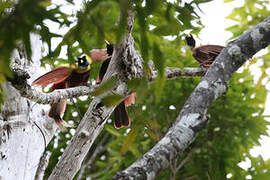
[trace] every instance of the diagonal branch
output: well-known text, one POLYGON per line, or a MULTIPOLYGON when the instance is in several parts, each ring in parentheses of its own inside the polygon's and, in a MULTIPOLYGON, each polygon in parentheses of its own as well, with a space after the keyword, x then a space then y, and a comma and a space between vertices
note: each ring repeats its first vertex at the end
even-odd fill
POLYGON ((77 177, 77 180, 81 180, 84 179, 84 175, 86 170, 91 168, 92 165, 95 160, 99 154, 104 153, 106 151, 109 144, 114 138, 115 137, 109 137, 109 134, 105 134, 104 136, 99 143, 93 152, 92 151, 90 155, 90 151, 89 151, 87 156, 91 156, 89 158, 85 158, 85 159, 81 167, 80 172, 77 177), (104 142, 107 141, 106 143, 104 142))
POLYGON ((51 156, 51 152, 47 151, 45 152, 44 152, 40 159, 40 160, 35 176, 35 180, 42 180, 44 176, 45 172, 46 169, 49 163, 49 160, 51 156))
MULTIPOLYGON (((99 135, 103 128, 105 123, 113 111, 116 106, 107 107, 103 106, 100 102, 103 96, 94 97, 89 107, 77 129, 75 134, 72 139, 71 143, 66 148, 61 158, 55 167, 52 173, 49 178, 49 180, 56 179, 72 179, 81 166, 83 160, 98 135, 99 135)), ((105 95, 112 94, 117 94, 127 96, 128 92, 125 82, 129 76, 132 77, 140 78, 143 76, 142 59, 137 53, 133 45, 133 39, 130 32, 123 37, 123 39, 115 49, 112 57, 111 62, 105 75, 104 79, 117 76, 119 80, 119 84, 116 89, 105 93, 105 95), (125 69, 126 62, 135 64, 134 68, 129 71, 125 69)), ((133 22, 133 14, 129 13, 128 21, 131 19, 133 22)))
POLYGON ((227 89, 227 83, 232 75, 247 59, 252 57, 257 52, 263 48, 267 47, 270 43, 270 15, 269 17, 249 31, 240 36, 235 40, 230 42, 227 46, 216 59, 212 66, 211 66, 202 80, 187 100, 179 114, 174 124, 163 138, 149 151, 125 170, 118 172, 114 178, 118 180, 137 179, 154 179, 160 171, 168 167, 171 160, 176 158, 181 153, 193 142, 199 132, 207 125, 208 120, 206 113, 209 107, 217 98, 226 93, 227 89))

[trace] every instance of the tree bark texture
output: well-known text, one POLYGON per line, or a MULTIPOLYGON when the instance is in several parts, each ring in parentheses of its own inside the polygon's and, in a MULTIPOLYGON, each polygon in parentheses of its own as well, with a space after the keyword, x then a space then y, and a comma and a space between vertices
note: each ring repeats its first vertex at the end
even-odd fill
MULTIPOLYGON (((174 159, 190 145, 194 140, 197 134, 207 125, 208 119, 206 112, 211 103, 227 91, 227 82, 232 75, 245 61, 270 43, 270 17, 269 17, 250 31, 245 33, 235 40, 229 43, 209 69, 203 79, 191 95, 183 107, 174 124, 169 130, 165 137, 140 159, 135 162, 125 170, 117 173, 114 179, 154 179, 161 170, 168 167, 171 161, 174 159)), ((143 60, 134 48, 131 32, 133 23, 133 14, 130 13, 127 20, 128 25, 127 32, 120 43, 116 47, 113 54, 112 59, 104 78, 105 81, 111 77, 116 77, 119 79, 117 87, 111 91, 94 98, 77 129, 75 134, 49 178, 50 179, 72 179, 80 168, 83 160, 96 138, 103 128, 106 121, 116 106, 106 107, 100 103, 102 98, 107 95, 114 94, 118 94, 125 97, 130 93, 127 88, 126 81, 133 78, 140 78, 144 76, 143 71, 143 60)), ((0 147, 1 158, 7 163, 0 163, 0 174, 9 175, 14 178, 23 177, 23 179, 34 179, 29 177, 34 177, 36 169, 45 146, 41 146, 42 139, 41 133, 37 127, 32 123, 36 121, 43 130, 47 143, 52 136, 55 128, 52 124, 52 120, 48 119, 41 105, 35 105, 31 102, 21 97, 14 88, 7 84, 6 89, 11 93, 2 114, 2 130, 9 124, 12 128, 9 139, 2 137, 4 142, 0 147), (13 168, 19 159, 18 166, 23 168, 13 168), (33 155, 29 156, 29 151, 33 151, 33 155), (20 157, 24 157, 24 161, 20 161, 20 157), (29 169, 35 169, 31 173, 29 169)), ((89 94, 94 89, 87 87, 78 87, 66 90, 60 90, 47 95, 34 91, 29 86, 15 87, 19 89, 22 95, 37 102, 46 104, 59 101, 59 99, 89 94)), ((195 74, 193 69, 187 69, 183 72, 176 68, 167 68, 166 72, 169 79, 181 76, 203 75, 205 69, 197 68, 195 74)), ((37 70, 33 68, 26 69, 34 80, 37 76, 37 70)), ((150 80, 155 79, 156 73, 154 72, 150 80)), ((40 64, 32 64, 33 67, 38 68, 40 64)), ((14 56, 19 57, 21 62, 21 55, 14 56)), ((18 69, 24 69, 24 66, 18 69)))
MULTIPOLYGON (((45 106, 34 103, 21 96, 19 92, 12 86, 10 82, 8 82, 3 85, 6 96, 4 104, 1 106, 0 123, 0 152, 1 156, 0 165, 0 179, 7 180, 13 179, 20 180, 24 180, 34 179, 39 162, 44 150, 44 149, 52 137, 56 129, 52 120, 48 119, 44 110, 45 106)), ((38 69, 40 68, 41 50, 41 45, 40 36, 31 34, 32 54, 32 62, 29 61, 26 56, 23 45, 18 49, 14 50, 11 62, 11 66, 15 64, 21 68, 26 70, 31 76, 30 81, 40 75, 38 69)))
MULTIPOLYGON (((129 31, 123 38, 121 42, 115 49, 110 63, 107 71, 104 77, 104 81, 112 77, 117 77, 119 80, 119 84, 115 89, 93 99, 89 107, 77 129, 75 134, 70 143, 65 150, 59 161, 53 171, 48 180, 63 180, 69 180, 73 178, 78 170, 80 169, 82 162, 90 148, 93 143, 102 130, 106 121, 110 116, 116 106, 106 107, 100 103, 102 98, 103 97, 109 94, 118 94, 123 96, 127 96, 129 92, 126 86, 125 81, 129 78, 141 78, 143 75, 143 62, 141 57, 137 53, 133 45, 133 39, 129 31), (131 62, 133 69, 128 68, 131 62)), ((133 13, 128 18, 128 22, 132 21, 133 26, 133 13)))
POLYGON ((181 153, 192 143, 199 132, 207 125, 208 119, 206 114, 209 107, 217 98, 226 93, 227 89, 227 82, 235 71, 247 60, 260 50, 268 46, 270 42, 270 15, 269 17, 249 31, 244 33, 236 39, 230 42, 224 50, 219 55, 211 66, 202 80, 187 100, 179 114, 175 122, 164 137, 149 151, 125 170, 118 172, 114 179, 121 179, 125 180, 132 179, 154 179, 161 170, 167 168, 172 160, 176 158, 181 153))

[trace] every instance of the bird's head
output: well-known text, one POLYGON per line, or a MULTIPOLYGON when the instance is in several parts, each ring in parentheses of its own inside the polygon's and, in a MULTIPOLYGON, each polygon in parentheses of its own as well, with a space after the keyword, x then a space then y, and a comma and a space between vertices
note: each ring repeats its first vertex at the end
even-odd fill
POLYGON ((106 40, 105 39, 106 45, 106 50, 108 55, 111 56, 112 56, 114 48, 114 45, 108 41, 106 40))
POLYGON ((186 42, 190 49, 196 48, 195 47, 196 43, 195 40, 191 34, 187 35, 185 38, 186 42))
POLYGON ((85 72, 89 70, 90 70, 90 65, 92 62, 91 58, 88 56, 84 54, 82 56, 78 56, 76 60, 75 59, 76 63, 77 71, 80 72, 85 72))

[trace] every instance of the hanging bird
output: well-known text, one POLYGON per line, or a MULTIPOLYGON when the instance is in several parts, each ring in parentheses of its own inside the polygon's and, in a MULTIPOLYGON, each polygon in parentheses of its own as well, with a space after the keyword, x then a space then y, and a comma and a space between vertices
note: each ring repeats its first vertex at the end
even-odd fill
POLYGON ((192 52, 193 57, 199 62, 201 66, 206 67, 210 67, 210 66, 214 61, 215 59, 223 49, 224 48, 223 46, 215 45, 205 45, 197 47, 196 46, 195 48, 196 44, 195 40, 191 34, 185 37, 185 39, 187 44, 191 50, 192 52))
MULTIPOLYGON (((136 93, 133 93, 130 95, 115 108, 114 113, 114 127, 118 129, 124 127, 128 127, 130 126, 130 122, 126 109, 126 107, 131 105, 136 103, 135 102, 136 93)), ((96 80, 97 83, 101 83, 109 65, 113 51, 114 48, 112 44, 107 41, 106 40, 107 48, 107 53, 109 57, 102 63, 98 76, 96 80)))
MULTIPOLYGON (((43 75, 32 82, 32 86, 40 86, 44 87, 52 83, 54 83, 52 87, 52 92, 56 89, 63 89, 72 87, 81 86, 87 85, 88 79, 90 74, 91 64, 95 61, 107 59, 106 50, 99 49, 95 49, 90 51, 92 59, 88 56, 84 54, 80 57, 77 57, 73 66, 63 66, 56 68, 49 72, 43 75)), ((62 119, 66 108, 66 103, 67 99, 61 99, 59 102, 51 104, 51 107, 48 116, 55 120, 56 124, 61 128, 68 127, 71 126, 62 119)))

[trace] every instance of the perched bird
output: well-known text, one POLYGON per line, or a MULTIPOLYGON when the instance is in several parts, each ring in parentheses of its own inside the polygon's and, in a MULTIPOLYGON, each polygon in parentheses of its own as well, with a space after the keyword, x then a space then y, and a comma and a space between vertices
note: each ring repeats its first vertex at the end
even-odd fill
POLYGON ((223 46, 215 45, 205 45, 197 47, 196 46, 195 48, 196 44, 195 40, 191 34, 185 37, 185 39, 187 44, 191 50, 192 52, 193 57, 199 62, 201 66, 206 67, 210 67, 210 66, 214 61, 215 59, 223 49, 224 48, 223 46))
MULTIPOLYGON (((88 79, 90 74, 91 64, 95 61, 107 59, 106 50, 101 50, 95 49, 90 51, 92 59, 88 56, 84 54, 80 57, 77 57, 73 66, 64 66, 58 67, 47 73, 41 76, 32 82, 32 86, 40 86, 44 87, 52 83, 53 83, 52 90, 53 91, 56 89, 63 89, 72 87, 81 86, 87 85, 88 79)), ((62 119, 66 108, 66 99, 61 99, 59 102, 51 104, 51 107, 48 116, 55 120, 56 124, 61 128, 70 126, 62 119)))
MULTIPOLYGON (((130 126, 130 122, 126 109, 127 106, 129 106, 136 103, 135 102, 136 93, 133 93, 130 95, 115 108, 114 113, 114 127, 118 129, 124 127, 128 127, 130 126)), ((112 44, 107 41, 106 40, 107 48, 107 53, 109 57, 102 63, 98 76, 96 80, 97 83, 101 83, 109 65, 113 51, 114 48, 112 44)))

